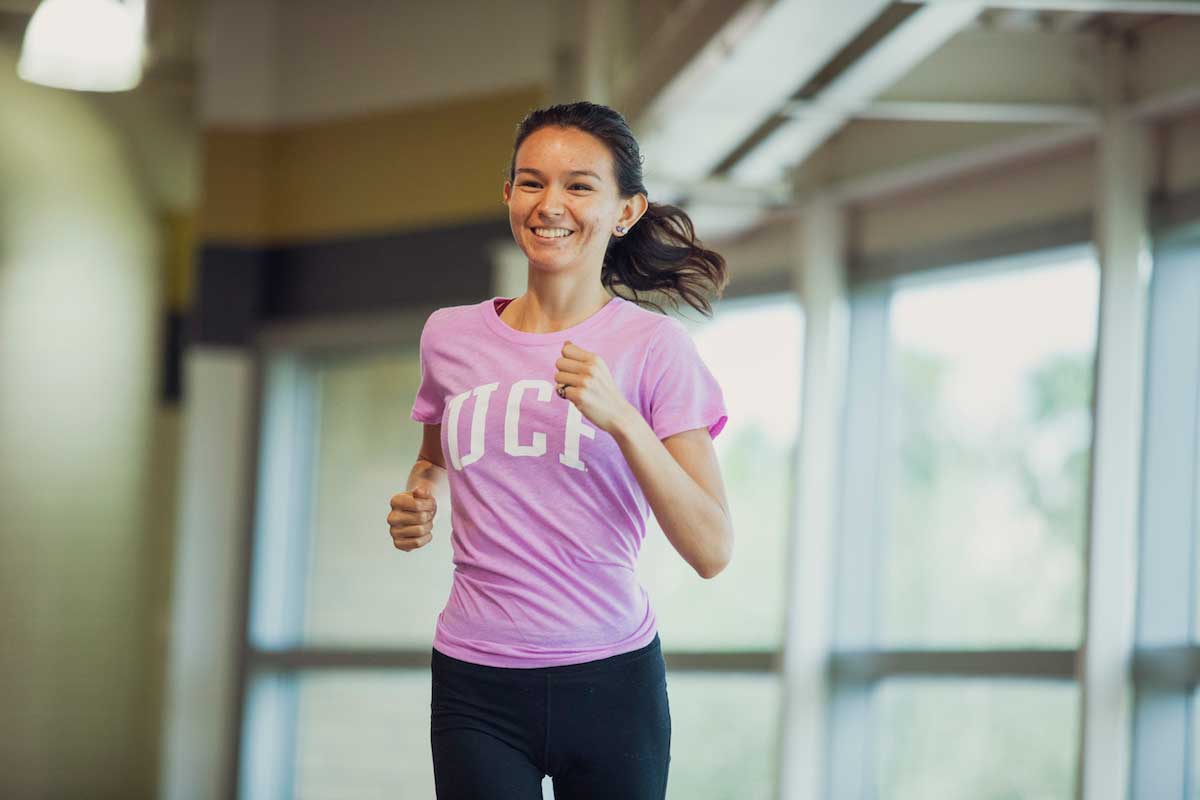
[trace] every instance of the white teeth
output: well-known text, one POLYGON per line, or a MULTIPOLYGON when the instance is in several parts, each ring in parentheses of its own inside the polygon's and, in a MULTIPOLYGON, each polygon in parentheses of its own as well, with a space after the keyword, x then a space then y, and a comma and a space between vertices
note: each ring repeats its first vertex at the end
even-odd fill
POLYGON ((534 228, 535 235, 545 238, 560 238, 572 234, 571 230, 559 228, 534 228))

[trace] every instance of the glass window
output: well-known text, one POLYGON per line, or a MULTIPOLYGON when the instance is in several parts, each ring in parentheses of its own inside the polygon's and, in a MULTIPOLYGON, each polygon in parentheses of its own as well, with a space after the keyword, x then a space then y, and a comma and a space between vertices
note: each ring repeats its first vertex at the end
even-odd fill
POLYGON ((305 642, 323 646, 338 644, 426 648, 431 644, 437 617, 449 595, 452 573, 449 508, 439 508, 430 544, 412 552, 395 550, 386 523, 391 495, 403 491, 421 444, 422 427, 406 415, 420 380, 416 352, 399 355, 365 355, 322 360, 315 369, 316 412, 314 463, 311 484, 311 544, 304 619, 305 642))
POLYGON ((1079 260, 896 288, 891 301, 892 372, 891 437, 887 452, 891 471, 882 640, 890 647, 1077 647, 1083 624, 1083 552, 1090 464, 1092 375, 1098 302, 1098 267, 1092 259, 1079 260))
POLYGON ((903 679, 889 679, 877 686, 874 700, 877 717, 877 797, 881 800, 1001 800, 1005 798, 1065 798, 1074 796, 1078 734, 1078 690, 1073 684, 1025 681, 903 679))
POLYGON ((782 646, 789 501, 793 482, 792 459, 798 431, 802 356, 802 311, 793 296, 722 302, 715 318, 690 328, 698 351, 722 387, 729 415, 727 425, 713 442, 721 468, 735 531, 735 553, 729 566, 712 581, 701 579, 670 544, 652 515, 638 565, 638 572, 655 608, 665 648, 719 650, 776 649, 782 646))
POLYGON ((776 757, 781 694, 778 676, 773 674, 668 672, 668 687, 672 722, 671 765, 668 781, 667 800, 772 800, 775 796, 776 757))
MULTIPOLYGON (((276 781, 291 781, 295 798, 434 797, 434 785, 429 743, 430 684, 426 672, 361 670, 352 672, 309 672, 275 692, 295 691, 294 725, 271 725, 291 718, 288 701, 256 704, 264 718, 251 725, 261 733, 244 766, 250 772, 270 767, 265 761, 282 755, 288 763, 276 781)), ((672 718, 671 766, 667 798, 704 798, 708 800, 768 800, 774 796, 777 727, 780 695, 778 678, 771 674, 672 672, 667 676, 672 718)), ((545 797, 554 797, 549 778, 544 783, 545 797)), ((243 776, 244 795, 252 786, 243 776)), ((258 683, 277 683, 280 678, 267 678, 258 683)), ((264 780, 257 787, 280 786, 264 780)))
POLYGON ((431 689, 428 672, 402 670, 391 672, 309 673, 299 680, 294 773, 294 797, 330 800, 337 798, 396 797, 431 798, 435 795, 429 736, 431 689))

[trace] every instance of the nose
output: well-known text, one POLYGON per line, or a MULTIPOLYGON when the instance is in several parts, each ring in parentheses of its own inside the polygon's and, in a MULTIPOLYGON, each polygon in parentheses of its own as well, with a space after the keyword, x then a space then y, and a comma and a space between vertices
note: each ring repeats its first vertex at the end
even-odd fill
POLYGON ((563 205, 561 192, 555 186, 550 186, 545 190, 539 203, 537 210, 540 216, 546 219, 551 219, 559 217, 563 214, 563 205))

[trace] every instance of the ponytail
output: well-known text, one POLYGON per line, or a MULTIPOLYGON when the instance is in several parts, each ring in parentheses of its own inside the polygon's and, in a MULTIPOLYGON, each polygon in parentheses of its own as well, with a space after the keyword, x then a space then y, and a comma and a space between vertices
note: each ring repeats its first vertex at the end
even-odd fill
POLYGON ((638 291, 659 291, 674 299, 676 306, 681 299, 706 316, 713 316, 707 294, 720 295, 728 282, 724 258, 717 252, 704 248, 695 237, 694 225, 684 210, 672 205, 651 202, 642 216, 624 237, 613 237, 606 253, 601 276, 602 283, 611 290, 615 283, 627 287, 635 292, 634 302, 649 304, 662 312, 662 308, 652 301, 635 297, 638 291))

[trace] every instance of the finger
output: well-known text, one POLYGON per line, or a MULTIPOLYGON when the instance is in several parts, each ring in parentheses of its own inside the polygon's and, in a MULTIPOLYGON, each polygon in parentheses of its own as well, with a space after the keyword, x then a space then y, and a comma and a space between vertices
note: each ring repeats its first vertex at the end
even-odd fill
POLYGON ((584 362, 575 359, 567 358, 561 358, 555 361, 556 368, 560 371, 575 373, 580 372, 586 368, 584 362))
POLYGON ((393 539, 398 541, 403 540, 407 540, 425 535, 429 535, 432 533, 430 525, 424 524, 415 524, 413 525, 393 526, 389 528, 389 532, 393 539))
POLYGON ((433 497, 425 498, 417 498, 411 493, 405 492, 393 496, 390 503, 392 510, 408 512, 425 511, 436 511, 436 501, 433 497))
POLYGON ((387 519, 389 526, 396 527, 406 525, 421 524, 431 522, 434 516, 434 512, 430 511, 408 512, 410 511, 394 511, 388 515, 387 519))
POLYGON ((395 543, 394 548, 405 551, 412 551, 427 544, 432 539, 431 534, 415 539, 395 543))
POLYGON ((432 519, 433 515, 433 511, 403 510, 397 510, 390 513, 387 518, 390 525, 414 524, 432 519))
POLYGON ((565 356, 578 361, 588 361, 594 358, 594 354, 592 352, 573 344, 569 340, 564 343, 561 353, 565 356))
POLYGON ((394 510, 405 511, 411 511, 420 510, 422 501, 421 499, 417 498, 410 492, 405 492, 394 495, 391 499, 391 506, 394 510))
POLYGON ((436 499, 427 487, 423 486, 419 486, 413 491, 414 504, 414 508, 420 510, 436 510, 436 499), (416 493, 420 493, 419 498, 416 493))

